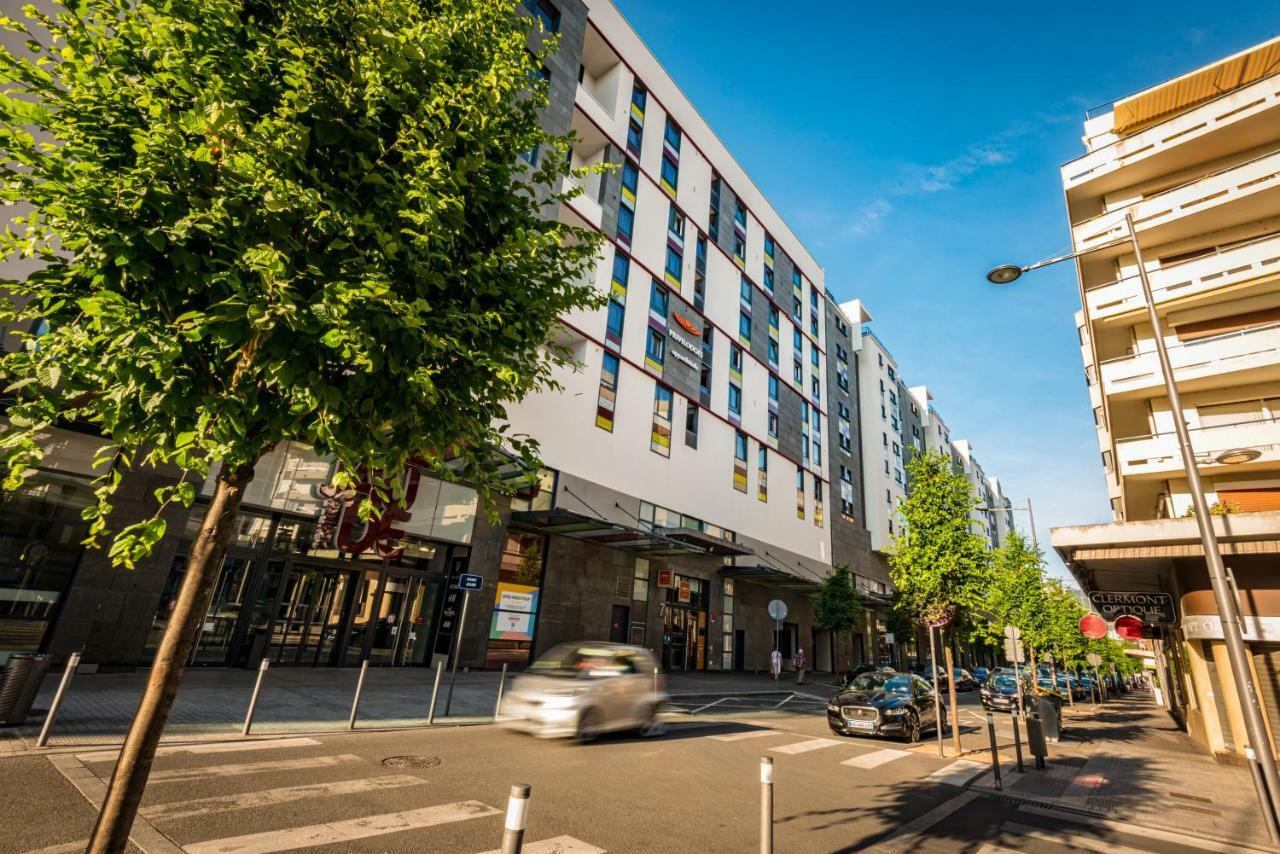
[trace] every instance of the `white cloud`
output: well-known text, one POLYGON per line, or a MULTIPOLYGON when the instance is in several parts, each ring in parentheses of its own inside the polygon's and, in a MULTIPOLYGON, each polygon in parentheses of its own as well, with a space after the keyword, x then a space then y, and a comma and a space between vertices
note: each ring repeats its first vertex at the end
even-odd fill
POLYGON ((893 210, 892 204, 884 198, 877 198, 858 209, 848 223, 845 229, 845 235, 849 237, 862 237, 878 231, 883 221, 893 210))

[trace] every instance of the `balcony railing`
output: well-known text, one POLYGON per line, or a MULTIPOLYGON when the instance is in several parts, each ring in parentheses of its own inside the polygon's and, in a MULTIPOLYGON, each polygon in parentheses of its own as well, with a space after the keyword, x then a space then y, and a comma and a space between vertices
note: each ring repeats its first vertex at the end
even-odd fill
MULTIPOLYGON (((1223 374, 1249 366, 1250 359, 1262 365, 1280 363, 1280 322, 1168 346, 1168 354, 1178 380, 1188 379, 1195 375, 1223 374)), ((1105 393, 1110 394, 1162 383, 1157 353, 1152 350, 1103 360, 1100 366, 1105 393)))
POLYGON ((1147 228, 1180 215, 1218 203, 1225 198, 1254 193, 1273 187, 1280 187, 1280 149, 1268 152, 1243 163, 1233 165, 1143 198, 1130 205, 1102 213, 1072 224, 1072 231, 1078 235, 1076 242, 1079 249, 1114 240, 1125 235, 1124 214, 1132 212, 1135 228, 1147 228))
MULTIPOLYGON (((1264 419, 1231 424, 1192 428, 1190 432, 1192 445, 1201 466, 1222 465, 1215 462, 1216 457, 1226 451, 1242 448, 1254 449, 1261 453, 1258 462, 1280 462, 1280 418, 1269 417, 1264 419)), ((1169 432, 1117 440, 1116 448, 1122 476, 1157 473, 1181 469, 1183 465, 1176 434, 1169 432)))

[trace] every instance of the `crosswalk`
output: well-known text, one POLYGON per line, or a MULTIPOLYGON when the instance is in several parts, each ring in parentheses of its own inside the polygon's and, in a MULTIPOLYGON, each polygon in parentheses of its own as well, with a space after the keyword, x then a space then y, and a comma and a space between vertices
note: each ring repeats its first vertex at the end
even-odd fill
MULTIPOLYGON (((138 824, 169 845, 164 850, 189 854, 269 854, 327 845, 342 845, 344 850, 383 850, 391 847, 384 837, 409 831, 414 834, 406 850, 432 850, 431 831, 464 822, 477 823, 475 839, 501 841, 503 810, 478 800, 433 803, 427 778, 407 773, 385 773, 388 769, 356 754, 303 755, 302 750, 322 745, 317 739, 298 737, 164 746, 159 750, 138 824), (239 779, 248 784, 234 793, 189 797, 191 784, 206 781, 239 779), (254 776, 279 782, 281 775, 300 771, 343 777, 334 781, 314 776, 306 783, 291 785, 253 786, 254 776), (304 806, 334 803, 334 818, 312 824, 298 824, 304 806), (351 816, 351 805, 390 805, 378 796, 394 793, 396 807, 413 800, 419 802, 393 811, 368 810, 373 814, 351 816), (187 840, 193 828, 235 828, 235 835, 187 840), (284 758, 262 759, 261 750, 283 751, 284 758)), ((60 769, 65 773, 67 760, 75 759, 74 774, 99 782, 108 775, 119 751, 108 749, 58 756, 60 769)), ((605 849, 565 834, 545 839, 531 839, 524 847, 525 854, 605 854, 605 849)), ((38 852, 83 850, 87 839, 38 852)))

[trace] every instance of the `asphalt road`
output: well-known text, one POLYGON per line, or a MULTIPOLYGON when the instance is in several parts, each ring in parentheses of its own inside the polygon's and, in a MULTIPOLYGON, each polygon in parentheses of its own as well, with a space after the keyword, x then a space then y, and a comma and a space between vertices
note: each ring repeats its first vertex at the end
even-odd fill
MULTIPOLYGON (((809 704, 764 708, 735 713, 739 720, 684 718, 660 738, 611 737, 587 746, 545 741, 487 726, 265 739, 165 747, 158 757, 142 815, 164 837, 148 851, 238 854, 284 850, 489 853, 500 846, 507 795, 513 782, 532 784, 526 852, 738 852, 758 850, 759 763, 762 755, 775 759, 776 851, 1039 851, 1202 851, 1066 813, 1045 813, 1018 801, 985 796, 963 786, 985 769, 971 760, 939 759, 929 743, 909 750, 899 743, 831 736, 822 711, 809 704)), ((75 777, 90 791, 111 773, 114 751, 84 748, 74 752, 0 760, 0 848, 6 851, 76 850, 91 826, 93 810, 66 777, 75 777)))

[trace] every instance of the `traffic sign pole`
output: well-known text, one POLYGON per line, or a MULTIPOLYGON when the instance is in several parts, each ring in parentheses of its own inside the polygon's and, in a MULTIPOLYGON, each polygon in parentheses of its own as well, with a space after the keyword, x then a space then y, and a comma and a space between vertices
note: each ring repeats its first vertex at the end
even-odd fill
POLYGON ((449 717, 455 688, 458 663, 460 656, 463 633, 468 607, 471 590, 467 589, 464 593, 460 619, 455 626, 455 632, 456 636, 453 659, 451 663, 451 678, 446 703, 445 717, 449 717))

